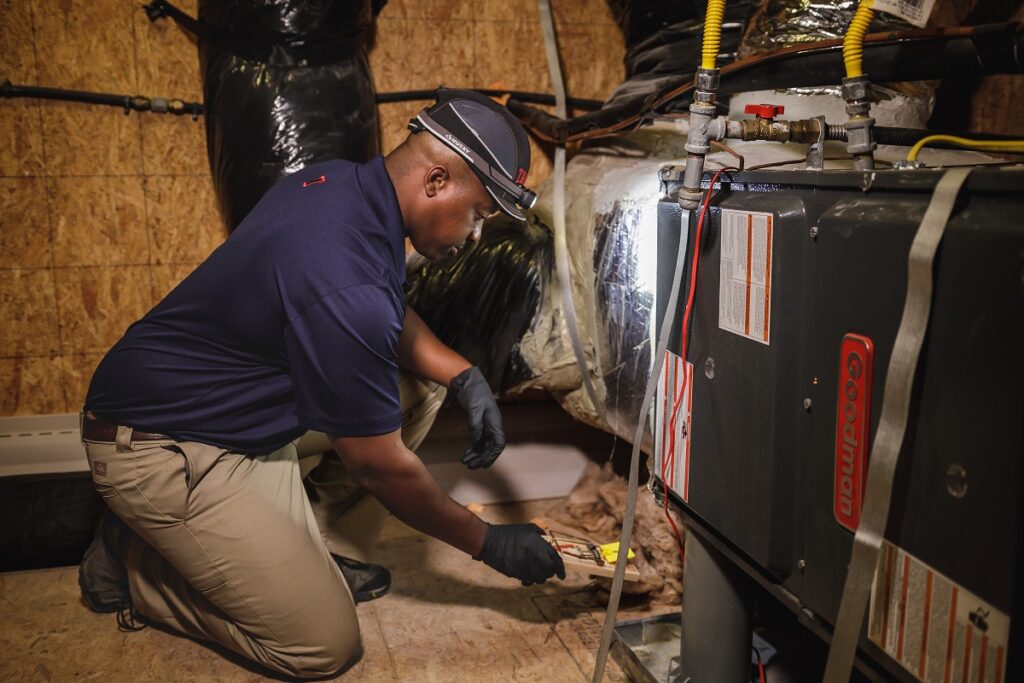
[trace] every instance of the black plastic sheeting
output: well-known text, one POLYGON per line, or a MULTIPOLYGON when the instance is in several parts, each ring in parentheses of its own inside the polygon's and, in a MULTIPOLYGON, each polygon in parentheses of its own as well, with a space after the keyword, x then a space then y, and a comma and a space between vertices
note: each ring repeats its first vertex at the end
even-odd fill
POLYGON ((375 15, 385 3, 378 0, 314 0, 298 3, 291 0, 201 0, 198 18, 206 25, 214 27, 214 39, 200 40, 200 59, 203 74, 208 155, 223 219, 232 231, 268 189, 282 176, 297 171, 310 164, 337 158, 363 162, 378 154, 377 116, 373 86, 366 53, 373 36, 375 15), (265 61, 254 61, 238 54, 265 56, 265 61))
POLYGON ((549 284, 553 266, 553 239, 551 230, 532 219, 524 223, 502 216, 487 221, 478 244, 454 257, 413 267, 408 274, 407 301, 441 340, 480 368, 493 390, 501 393, 536 375, 519 353, 519 342, 534 320, 549 284))
POLYGON ((90 472, 78 473, 0 477, 0 519, 4 520, 0 528, 0 571, 6 571, 78 564, 85 550, 92 541, 97 520, 104 505, 94 488, 90 472))
MULTIPOLYGON (((677 82, 682 74, 691 79, 699 60, 706 3, 700 0, 682 0, 668 4, 657 0, 607 0, 625 37, 627 51, 624 60, 627 80, 617 88, 608 102, 613 103, 650 95, 658 91, 668 82, 677 82)), ((747 22, 754 9, 754 0, 736 0, 726 3, 719 60, 720 66, 735 60, 747 22)))
MULTIPOLYGON (((662 0, 607 0, 608 5, 622 32, 628 52, 669 26, 703 16, 706 4, 697 0, 677 0, 668 4, 662 0)), ((633 75, 630 71, 626 75, 633 75)))

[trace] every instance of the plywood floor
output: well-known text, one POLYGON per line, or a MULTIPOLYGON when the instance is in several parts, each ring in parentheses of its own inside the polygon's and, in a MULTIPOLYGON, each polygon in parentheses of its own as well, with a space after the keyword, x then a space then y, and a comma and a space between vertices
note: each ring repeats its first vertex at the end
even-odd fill
MULTIPOLYGON (((586 578, 571 576, 565 581, 526 589, 451 548, 389 518, 375 560, 391 568, 393 579, 391 594, 358 607, 365 653, 360 663, 338 680, 367 682, 400 681, 428 682, 589 681, 604 614, 603 607, 594 603, 586 578)), ((273 680, 222 651, 152 628, 136 633, 119 633, 113 615, 91 614, 79 599, 76 567, 0 574, 0 681, 250 681, 273 680)), ((525 521, 541 514, 558 501, 490 506, 480 514, 491 522, 525 521)), ((622 611, 622 619, 643 617, 649 611, 635 608, 622 611)), ((613 663, 607 681, 626 680, 613 663)))

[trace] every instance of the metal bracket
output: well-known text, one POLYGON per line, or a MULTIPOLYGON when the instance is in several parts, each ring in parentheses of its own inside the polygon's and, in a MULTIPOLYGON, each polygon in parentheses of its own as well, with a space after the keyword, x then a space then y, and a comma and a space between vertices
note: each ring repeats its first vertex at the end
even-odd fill
POLYGON ((823 170, 824 164, 824 146, 826 135, 827 125, 823 114, 813 118, 819 122, 819 128, 818 139, 808 146, 807 156, 805 168, 809 170, 823 170))

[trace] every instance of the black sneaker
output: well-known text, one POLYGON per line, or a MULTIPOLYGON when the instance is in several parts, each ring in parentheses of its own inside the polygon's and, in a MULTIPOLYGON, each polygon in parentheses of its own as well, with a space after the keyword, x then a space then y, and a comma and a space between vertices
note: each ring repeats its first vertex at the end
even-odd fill
POLYGON ((83 556, 79 570, 79 584, 83 598, 92 610, 99 613, 110 613, 120 611, 131 604, 126 566, 124 562, 128 545, 133 533, 123 521, 107 508, 101 514, 94 539, 83 556))
POLYGON ((382 566, 369 563, 363 563, 353 559, 332 553, 331 556, 339 567, 350 589, 355 603, 367 602, 385 595, 390 590, 391 578, 389 570, 382 566))

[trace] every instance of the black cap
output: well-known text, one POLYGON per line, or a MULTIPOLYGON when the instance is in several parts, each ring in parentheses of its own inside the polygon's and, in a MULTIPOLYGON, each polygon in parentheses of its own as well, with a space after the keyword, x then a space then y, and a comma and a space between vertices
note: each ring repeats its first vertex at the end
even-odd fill
POLYGON ((454 89, 438 89, 437 102, 423 110, 409 122, 409 128, 415 132, 427 131, 460 155, 479 178, 501 210, 514 218, 525 220, 523 210, 531 208, 536 200, 536 194, 525 187, 530 165, 530 148, 527 134, 520 123, 508 110, 491 99, 474 91, 454 89))

